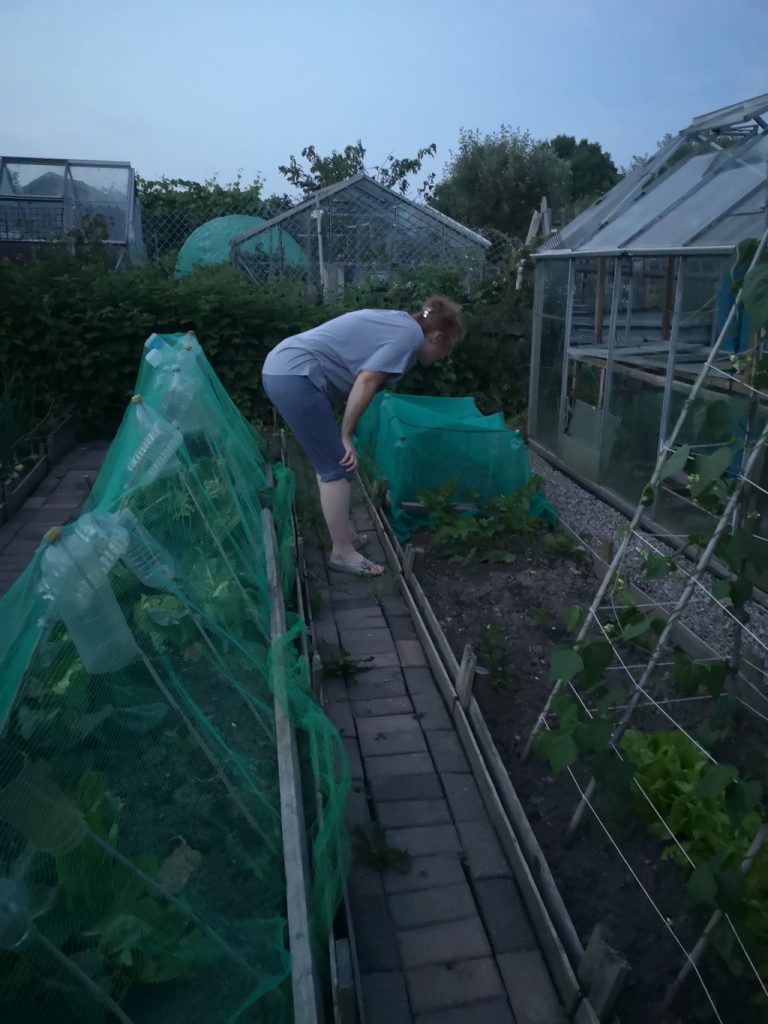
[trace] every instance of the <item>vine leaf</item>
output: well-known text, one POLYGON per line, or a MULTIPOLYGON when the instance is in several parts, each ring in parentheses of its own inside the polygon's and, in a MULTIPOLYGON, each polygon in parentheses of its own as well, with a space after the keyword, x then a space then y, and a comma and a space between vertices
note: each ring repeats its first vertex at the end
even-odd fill
POLYGON ((554 682, 558 680, 569 682, 584 666, 581 655, 574 647, 556 646, 552 652, 550 664, 550 680, 554 682))
POLYGON ((703 798, 713 798, 719 796, 728 788, 738 775, 737 769, 733 766, 722 764, 709 764, 706 769, 698 785, 696 793, 703 798))
POLYGON ((684 469, 690 456, 690 446, 685 444, 672 453, 663 465, 659 479, 663 480, 679 472, 684 469))
POLYGON ((578 759, 578 748, 572 733, 553 730, 540 733, 536 742, 537 752, 547 760, 553 772, 558 774, 578 759))

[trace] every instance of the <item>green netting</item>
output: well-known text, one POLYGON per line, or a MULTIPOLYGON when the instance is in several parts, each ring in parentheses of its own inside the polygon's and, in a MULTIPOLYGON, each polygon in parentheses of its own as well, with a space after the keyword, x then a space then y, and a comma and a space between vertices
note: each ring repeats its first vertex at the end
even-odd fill
MULTIPOLYGON (((389 515, 396 535, 405 541, 424 523, 424 519, 409 513, 401 503, 418 503, 420 493, 438 490, 450 479, 455 479, 454 495, 457 501, 467 500, 468 495, 481 504, 501 495, 513 494, 525 485, 531 475, 527 451, 519 431, 508 429, 502 414, 482 415, 473 398, 437 398, 384 392, 376 396, 358 425, 357 436, 361 452, 373 462, 376 477, 387 479, 391 503, 389 515)), ((536 493, 530 507, 530 514, 554 526, 558 518, 541 493, 536 493)))
MULTIPOLYGON (((176 276, 183 276, 191 272, 197 265, 205 266, 230 262, 230 243, 239 235, 266 222, 264 218, 252 215, 229 214, 209 220, 197 228, 188 236, 178 254, 175 270, 176 276)), ((306 261, 303 251, 294 238, 281 228, 275 227, 239 244, 239 251, 251 255, 280 253, 282 267, 303 267, 306 261)))
POLYGON ((309 693, 307 665, 294 644, 304 624, 290 620, 288 633, 272 642, 262 508, 274 508, 286 595, 293 585, 292 478, 284 467, 268 467, 263 442, 233 406, 192 335, 152 336, 147 345, 136 391, 81 519, 49 536, 20 580, 0 603, 0 1019, 24 1024, 85 1022, 287 1022, 293 1019, 273 695, 279 679, 297 736, 311 874, 310 912, 317 948, 325 942, 339 899, 346 854, 343 815, 349 772, 340 737, 309 693))

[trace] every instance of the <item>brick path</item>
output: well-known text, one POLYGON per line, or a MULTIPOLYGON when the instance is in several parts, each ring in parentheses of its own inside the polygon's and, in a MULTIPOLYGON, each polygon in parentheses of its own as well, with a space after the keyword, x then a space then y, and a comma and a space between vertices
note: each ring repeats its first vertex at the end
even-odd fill
POLYGON ((108 442, 94 442, 74 448, 56 465, 10 521, 0 526, 0 596, 8 590, 32 559, 44 535, 52 526, 61 525, 76 518, 89 494, 107 451, 108 442))
MULTIPOLYGON (((307 558, 325 604, 315 620, 319 641, 333 650, 341 644, 352 657, 372 657, 371 667, 347 683, 340 679, 324 680, 325 709, 343 735, 352 766, 353 786, 347 817, 350 828, 380 823, 389 846, 408 850, 413 860, 409 872, 379 871, 356 860, 348 881, 366 1024, 555 1024, 561 1016, 558 1001, 512 874, 404 604, 390 577, 383 583, 327 572, 321 552, 307 551, 307 558)), ((354 517, 356 528, 372 536, 366 555, 382 562, 386 559, 365 510, 357 509, 354 517)))

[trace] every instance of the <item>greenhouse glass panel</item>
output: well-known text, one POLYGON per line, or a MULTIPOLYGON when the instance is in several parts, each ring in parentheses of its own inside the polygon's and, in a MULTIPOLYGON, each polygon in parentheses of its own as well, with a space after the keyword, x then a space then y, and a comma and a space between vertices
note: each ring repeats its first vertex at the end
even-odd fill
MULTIPOLYGON (((709 153, 692 157, 683 165, 676 169, 675 173, 664 176, 657 185, 644 194, 595 235, 590 241, 589 248, 594 250, 619 248, 692 189, 707 171, 712 162, 713 155, 709 153)), ((667 222, 664 216, 658 225, 662 226, 667 222)))
POLYGON ((64 196, 66 189, 66 164, 62 162, 32 163, 7 161, 5 167, 10 177, 15 194, 33 197, 41 197, 60 198, 64 196))
POLYGON ((538 378, 535 384, 536 413, 531 429, 532 437, 553 452, 557 451, 559 427, 559 413, 563 365, 563 355, 567 298, 570 260, 552 260, 537 266, 537 287, 541 292, 537 299, 541 304, 542 312, 540 327, 538 378))

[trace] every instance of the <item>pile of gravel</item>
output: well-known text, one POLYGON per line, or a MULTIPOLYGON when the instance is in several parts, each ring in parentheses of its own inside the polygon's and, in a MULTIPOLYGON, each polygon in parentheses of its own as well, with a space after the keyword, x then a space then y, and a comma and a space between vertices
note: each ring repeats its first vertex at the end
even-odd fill
MULTIPOLYGON (((613 539, 616 546, 620 541, 619 529, 630 521, 624 514, 592 493, 552 466, 536 453, 529 450, 532 471, 542 479, 547 499, 563 521, 593 549, 598 549, 604 539, 613 539)), ((727 659, 731 654, 736 626, 733 619, 701 589, 697 588, 693 598, 681 617, 682 622, 721 656, 727 659)), ((685 586, 685 576, 679 572, 659 580, 649 580, 642 569, 641 551, 648 549, 639 538, 633 538, 627 553, 625 568, 627 577, 665 610, 671 610, 685 586)), ((748 628, 755 636, 743 635, 743 655, 755 665, 765 668, 768 646, 768 611, 758 604, 749 603, 750 620, 748 628)), ((672 555, 675 551, 654 536, 639 531, 660 554, 672 555)), ((702 581, 708 591, 715 578, 707 573, 702 581)), ((687 562, 685 567, 689 572, 693 567, 693 563, 687 562)))

